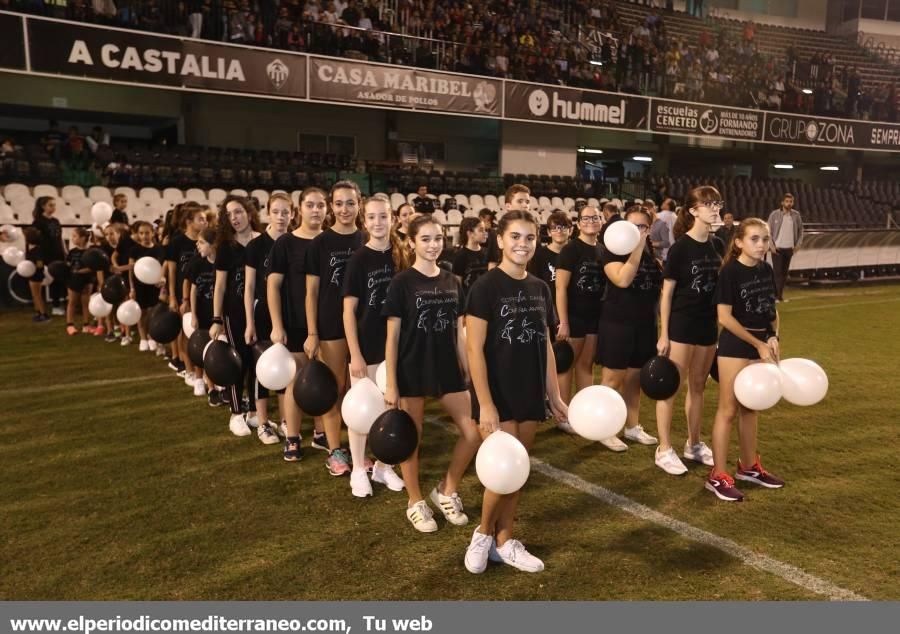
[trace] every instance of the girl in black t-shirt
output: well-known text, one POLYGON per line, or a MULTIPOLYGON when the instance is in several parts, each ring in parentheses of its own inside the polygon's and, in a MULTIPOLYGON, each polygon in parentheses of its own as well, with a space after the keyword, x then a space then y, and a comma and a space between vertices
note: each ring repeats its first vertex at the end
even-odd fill
MULTIPOLYGON (((348 262, 343 283, 343 322, 350 354, 350 386, 367 377, 375 382, 377 368, 384 359, 387 320, 381 313, 388 286, 396 271, 406 267, 405 249, 391 230, 392 219, 389 198, 377 194, 366 201, 363 211, 364 226, 369 238, 367 243, 353 254, 348 262)), ((353 467, 351 474, 351 490, 354 497, 372 496, 372 487, 364 466, 367 436, 348 429, 349 442, 353 467)), ((373 466, 372 479, 396 491, 403 490, 403 482, 390 466, 377 461, 373 466)))
POLYGON ((236 436, 250 436, 250 416, 242 411, 243 384, 247 382, 248 393, 253 389, 249 383, 250 369, 254 363, 253 355, 244 337, 246 324, 244 297, 245 250, 247 244, 259 234, 258 212, 253 202, 245 197, 230 195, 221 202, 216 237, 216 272, 213 302, 214 308, 210 337, 213 341, 223 332, 228 342, 242 358, 242 379, 227 388, 231 409, 229 429, 236 436))
MULTIPOLYGON (((129 234, 129 228, 126 224, 112 223, 103 230, 108 244, 113 248, 110 257, 110 273, 121 275, 126 284, 130 289, 130 274, 131 266, 128 253, 129 245, 133 243, 129 234)), ((124 346, 132 344, 131 327, 119 324, 116 330, 121 336, 120 344, 124 346)), ((112 315, 114 324, 118 323, 114 311, 112 315)))
MULTIPOLYGON (((547 225, 550 241, 547 245, 539 246, 527 266, 528 271, 546 283, 550 289, 554 304, 556 307, 556 281, 559 256, 562 250, 568 243, 571 235, 572 223, 568 215, 560 210, 551 214, 547 221, 547 225)), ((555 338, 555 331, 550 334, 555 338)))
MULTIPOLYGON (((258 341, 270 341, 272 327, 268 307, 266 277, 270 269, 272 249, 276 240, 287 232, 293 213, 292 202, 289 195, 282 193, 275 193, 268 200, 269 223, 264 231, 247 245, 245 265, 244 304, 246 323, 244 337, 248 346, 252 346, 258 341)), ((268 421, 268 389, 256 379, 255 363, 250 369, 249 383, 253 386, 250 398, 255 401, 258 437, 263 444, 275 444, 279 442, 278 430, 280 426, 268 421)), ((284 417, 284 407, 283 394, 278 394, 279 411, 284 417)))
MULTIPOLYGON (((62 234, 62 228, 59 220, 53 217, 56 210, 56 200, 52 197, 43 196, 36 199, 33 211, 33 225, 40 233, 40 245, 46 267, 57 261, 65 261, 66 250, 62 234)), ((65 312, 60 305, 62 300, 66 297, 66 282, 62 280, 55 280, 49 287, 49 294, 52 305, 52 314, 62 316, 65 312)))
MULTIPOLYGON (((571 397, 573 372, 576 392, 593 384, 593 367, 597 344, 597 332, 605 281, 599 262, 597 250, 597 238, 601 225, 602 216, 596 207, 586 206, 580 210, 578 218, 579 236, 562 247, 558 260, 556 276, 556 305, 559 322, 556 338, 570 343, 574 351, 575 361, 569 371, 560 375, 559 380, 562 397, 567 404, 571 397)), ((567 423, 558 422, 559 427, 569 433, 575 433, 567 423)))
MULTIPOLYGON (((327 212, 326 193, 317 187, 304 189, 299 198, 300 214, 300 226, 290 233, 279 237, 272 248, 271 269, 267 278, 267 301, 272 324, 271 339, 273 343, 283 343, 294 356, 298 369, 307 363, 308 358, 302 348, 308 336, 305 307, 306 295, 306 253, 313 240, 323 232, 321 228, 327 212)), ((301 460, 300 433, 302 413, 293 397, 293 379, 285 390, 284 413, 286 421, 284 460, 290 462, 301 460)), ((312 446, 324 449, 328 447, 321 417, 315 417, 315 428, 312 446)))
POLYGON ((780 355, 779 319, 775 306, 775 284, 772 268, 764 259, 770 245, 769 226, 760 219, 750 218, 742 221, 737 229, 721 270, 715 297, 718 319, 723 328, 720 335, 718 353, 719 401, 712 432, 714 465, 704 486, 722 500, 739 502, 745 496, 734 486, 734 480, 726 472, 732 419, 739 414, 740 458, 737 463, 735 478, 770 488, 781 488, 785 483, 762 468, 757 451, 758 414, 738 403, 734 393, 734 382, 739 372, 751 363, 760 362, 778 363, 780 355))
POLYGON ((463 219, 459 228, 459 234, 461 246, 454 257, 452 271, 462 285, 464 293, 468 293, 471 286, 479 277, 487 272, 487 249, 483 248, 487 235, 484 225, 479 218, 468 217, 463 219))
MULTIPOLYGON (((514 435, 529 452, 534 442, 538 422, 546 417, 545 398, 558 421, 566 420, 567 408, 560 395, 550 334, 554 321, 554 309, 549 287, 543 281, 526 272, 526 265, 534 253, 537 242, 538 225, 528 211, 510 211, 501 218, 498 228, 498 242, 502 255, 501 264, 477 280, 467 297, 467 356, 472 375, 473 417, 479 424, 483 438, 499 430, 514 435)), ((492 548, 503 562, 525 571, 537 572, 543 569, 543 563, 525 550, 521 542, 511 537, 520 491, 503 495, 484 489, 480 526, 475 529, 465 557, 466 568, 475 575, 484 571, 492 548)))
MULTIPOLYGON (((649 234, 651 221, 649 213, 641 207, 634 206, 627 212, 624 222, 630 222, 639 228, 640 239, 634 250, 629 255, 617 256, 602 245, 599 256, 608 282, 599 331, 597 350, 597 362, 602 365, 602 384, 620 392, 627 406, 627 417, 624 434, 625 438, 644 445, 655 445, 658 440, 645 432, 639 422, 640 396, 640 371, 644 364, 656 354, 657 329, 656 311, 662 279, 660 267, 653 255, 649 234)), ((615 435, 601 443, 612 451, 624 451, 628 447, 615 435)))
POLYGON ((404 249, 408 251, 406 239, 407 239, 408 229, 410 221, 415 211, 413 205, 409 203, 402 203, 394 213, 394 220, 395 224, 393 229, 399 239, 400 239, 404 249))
MULTIPOLYGON (((658 353, 669 358, 678 368, 682 382, 688 381, 688 389, 685 401, 685 412, 688 425, 688 436, 682 455, 689 460, 712 466, 712 451, 701 439, 705 387, 715 352, 718 328, 714 295, 722 260, 712 242, 712 227, 719 219, 721 196, 714 187, 702 186, 692 190, 688 195, 685 206, 680 209, 674 230, 676 241, 669 249, 665 267, 660 306, 661 325, 657 348, 658 353)), ((656 415, 659 443, 654 463, 669 474, 678 475, 688 472, 671 443, 670 436, 675 396, 656 402, 656 415)))
POLYGON ((45 264, 43 252, 41 245, 41 233, 34 227, 25 227, 22 232, 26 242, 26 259, 33 262, 36 268, 36 272, 28 281, 33 301, 34 313, 32 320, 37 323, 44 323, 50 320, 43 294, 43 289, 45 278, 45 264))
MULTIPOLYGON (((400 407, 411 415, 417 426, 421 445, 426 397, 438 398, 460 432, 446 476, 429 495, 450 523, 461 526, 468 522, 457 488, 480 443, 478 431, 471 417, 470 397, 467 391, 468 377, 463 329, 463 297, 460 283, 451 273, 439 267, 436 262, 443 248, 443 228, 429 214, 415 218, 410 224, 408 237, 414 252, 414 262, 411 267, 395 275, 389 286, 381 314, 388 318, 385 355, 387 372, 386 404, 390 407, 400 407)), ((407 518, 419 532, 434 532, 438 528, 431 509, 423 497, 419 482, 419 447, 412 457, 401 465, 405 485, 409 495, 407 518)))
POLYGON ((142 311, 138 326, 138 330, 140 338, 139 351, 156 351, 156 343, 149 340, 149 328, 150 308, 154 307, 159 301, 161 288, 165 281, 161 281, 158 285, 145 284, 136 278, 133 271, 134 263, 144 257, 152 257, 162 262, 163 256, 162 248, 155 244, 153 226, 148 222, 140 221, 135 223, 137 241, 132 244, 128 251, 130 284, 131 288, 130 298, 136 300, 142 311))
POLYGON ((363 244, 362 234, 359 229, 359 209, 361 194, 357 185, 351 181, 338 181, 330 191, 331 215, 327 220, 334 221, 328 229, 315 238, 306 253, 307 286, 305 308, 309 334, 303 348, 310 360, 318 356, 333 372, 337 380, 339 399, 332 409, 322 417, 329 450, 326 466, 331 474, 337 477, 351 472, 350 457, 340 444, 341 430, 340 398, 346 389, 346 371, 349 354, 343 326, 341 293, 346 264, 352 253, 363 244))
MULTIPOLYGON (((213 299, 215 283, 215 244, 216 233, 215 229, 207 228, 200 232, 197 241, 197 251, 188 262, 185 269, 185 279, 189 287, 187 294, 190 304, 191 320, 193 329, 209 330, 212 325, 213 311, 213 299)), ((209 379, 204 379, 204 374, 202 368, 194 366, 195 383, 205 387, 205 390, 210 392, 210 404, 215 405, 221 405, 221 394, 214 393, 215 387, 209 379)))
POLYGON ((78 331, 74 324, 76 308, 81 308, 82 318, 81 333, 93 333, 90 326, 91 316, 88 307, 91 293, 93 289, 93 282, 96 276, 93 270, 81 264, 82 257, 89 244, 90 233, 86 229, 79 227, 73 230, 71 241, 73 245, 66 257, 70 272, 66 281, 67 293, 67 305, 66 309, 67 325, 66 332, 70 335, 75 335, 78 331))

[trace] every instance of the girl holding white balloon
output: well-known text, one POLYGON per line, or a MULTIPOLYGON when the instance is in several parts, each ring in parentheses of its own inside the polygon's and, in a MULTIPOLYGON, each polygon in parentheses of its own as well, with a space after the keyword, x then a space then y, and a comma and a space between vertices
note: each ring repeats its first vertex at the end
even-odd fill
MULTIPOLYGON (((275 241, 287 232, 293 213, 292 202, 289 195, 282 193, 274 193, 268 200, 269 223, 264 231, 247 245, 245 269, 244 302, 246 321, 244 336, 247 345, 251 346, 258 341, 270 341, 272 325, 268 307, 266 278, 271 265, 271 254, 275 241)), ((262 385, 256 375, 255 367, 251 367, 250 383, 253 387, 253 392, 249 397, 255 401, 258 439, 264 444, 276 444, 281 441, 277 432, 278 426, 268 420, 269 391, 266 386, 262 385)), ((280 414, 284 416, 284 395, 279 393, 278 397, 280 414)))
MULTIPOLYGON (((42 196, 36 199, 33 214, 33 222, 32 226, 40 232, 40 244, 45 266, 49 266, 53 262, 65 260, 66 250, 62 235, 62 228, 59 220, 53 217, 56 210, 56 200, 51 197, 42 196)), ((54 280, 48 289, 52 305, 52 313, 56 315, 64 315, 65 313, 60 304, 67 294, 65 280, 54 280)))
MULTIPOLYGON (((271 257, 271 269, 266 280, 268 307, 272 323, 271 341, 283 344, 293 356, 297 369, 306 364, 308 360, 303 350, 303 346, 308 336, 305 307, 306 289, 306 252, 313 239, 321 233, 327 209, 326 192, 316 187, 303 189, 299 198, 300 224, 295 230, 280 237, 273 246, 271 257)), ((285 462, 296 462, 302 459, 302 451, 300 447, 302 414, 293 396, 293 378, 285 389, 284 414, 286 421, 284 456, 285 462)), ((312 446, 328 450, 321 417, 316 417, 312 446)))
MULTIPOLYGON (((497 239, 502 255, 501 264, 476 280, 470 290, 467 307, 467 356, 472 375, 472 417, 479 422, 481 434, 486 438, 498 431, 510 434, 529 452, 533 444, 538 422, 546 418, 545 397, 556 420, 567 420, 567 407, 560 394, 550 333, 554 320, 553 300, 548 285, 525 270, 537 244, 538 225, 529 211, 511 210, 499 220, 497 239)), ((514 519, 528 465, 526 452, 513 468, 501 466, 504 460, 492 461, 491 467, 483 467, 484 458, 479 454, 477 471, 485 487, 480 525, 475 529, 465 557, 466 568, 475 575, 485 570, 489 559, 502 562, 527 572, 543 571, 543 562, 529 553, 513 535, 514 519)), ((503 438, 513 452, 519 449, 511 440, 503 438)), ((479 453, 488 452, 490 440, 486 440, 479 453)))
POLYGON ((460 432, 445 478, 429 494, 450 524, 461 526, 468 522, 457 488, 481 441, 477 428, 471 418, 470 396, 467 390, 468 372, 465 350, 463 293, 460 282, 452 273, 438 266, 437 261, 443 249, 443 228, 430 214, 415 217, 408 226, 408 238, 415 254, 412 266, 396 274, 389 285, 381 314, 388 318, 385 354, 386 370, 385 404, 389 407, 400 407, 410 415, 418 429, 419 445, 411 457, 400 466, 409 498, 406 514, 416 531, 430 533, 438 529, 431 509, 422 494, 419 481, 419 450, 423 433, 425 397, 438 398, 460 432))
POLYGON ((704 487, 724 501, 741 501, 744 497, 726 471, 732 419, 738 415, 740 428, 740 453, 735 478, 770 488, 781 488, 785 483, 761 467, 757 449, 758 414, 753 408, 739 402, 735 392, 736 379, 742 370, 754 362, 777 363, 780 355, 778 332, 779 322, 775 301, 775 282, 772 268, 764 259, 770 245, 770 235, 767 223, 757 218, 747 218, 738 227, 720 273, 716 294, 718 319, 723 328, 719 337, 718 360, 720 395, 712 433, 714 465, 704 487))
MULTIPOLYGON (((377 194, 366 201, 363 211, 364 226, 369 238, 365 245, 354 253, 348 261, 343 286, 343 321, 350 357, 349 367, 351 390, 360 380, 368 378, 375 383, 378 365, 384 360, 387 320, 381 313, 388 286, 396 271, 406 267, 405 251, 399 240, 391 231, 392 215, 389 199, 383 195, 377 194)), ((352 496, 363 497, 372 495, 372 487, 365 468, 365 453, 367 434, 351 429, 347 420, 352 466, 350 481, 352 496)), ((404 485, 391 466, 376 461, 372 470, 372 480, 382 484, 395 491, 403 490, 404 485)))
POLYGON ((150 311, 160 300, 160 290, 163 283, 161 262, 164 256, 162 247, 155 244, 153 227, 149 222, 141 221, 136 224, 136 234, 137 240, 128 251, 129 258, 131 291, 130 298, 136 300, 140 307, 142 312, 138 326, 138 330, 140 338, 139 351, 156 351, 156 343, 149 340, 149 325, 150 311))
MULTIPOLYGON (((34 263, 36 271, 28 281, 35 313, 31 319, 36 323, 43 323, 50 320, 43 294, 44 270, 43 253, 40 244, 41 234, 35 227, 26 227, 23 231, 26 244, 25 259, 34 263)), ((22 255, 20 250, 17 255, 22 255)))
MULTIPOLYGON (((719 219, 719 211, 722 205, 721 194, 712 186, 701 186, 690 191, 684 207, 680 208, 674 231, 677 241, 668 250, 660 305, 661 325, 657 348, 660 355, 667 356, 677 367, 682 381, 688 384, 684 407, 688 428, 688 437, 682 454, 686 459, 713 466, 712 450, 700 439, 706 381, 715 355, 718 327, 714 295, 722 260, 712 242, 712 227, 719 219)), ((688 472, 671 443, 670 438, 675 396, 656 403, 656 415, 659 441, 654 464, 673 476, 688 472)))
MULTIPOLYGON (((134 243, 131 239, 129 227, 124 224, 113 223, 107 226, 104 232, 107 241, 113 250, 110 256, 110 273, 121 275, 130 291, 131 277, 130 273, 132 266, 129 261, 128 252, 134 243)), ((131 327, 120 321, 121 331, 121 345, 126 346, 132 344, 131 327)))
MULTIPOLYGON (((600 321, 597 348, 597 363, 603 366, 602 385, 613 388, 623 396, 628 411, 624 434, 624 438, 643 445, 656 445, 658 440, 645 432, 639 422, 640 402, 640 372, 643 365, 655 355, 657 338, 656 308, 662 283, 662 272, 653 254, 649 236, 651 218, 647 210, 635 205, 628 209, 624 220, 609 225, 600 254, 603 270, 609 282, 600 321)), ((628 447, 616 435, 602 442, 610 450, 623 451, 628 447)))
POLYGON ((92 281, 95 277, 95 273, 90 268, 81 266, 81 259, 88 244, 90 233, 82 227, 78 227, 73 230, 71 241, 74 246, 69 251, 66 258, 70 271, 66 284, 67 290, 67 305, 66 312, 67 324, 66 331, 68 335, 74 335, 79 332, 74 323, 76 307, 80 307, 82 312, 82 333, 91 333, 89 306, 90 296, 93 289, 92 281))

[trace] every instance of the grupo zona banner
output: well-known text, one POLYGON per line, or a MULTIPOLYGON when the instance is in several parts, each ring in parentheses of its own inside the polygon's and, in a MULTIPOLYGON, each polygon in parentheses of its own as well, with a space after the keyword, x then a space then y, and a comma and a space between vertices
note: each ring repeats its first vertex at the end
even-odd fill
POLYGON ((882 122, 860 121, 821 117, 813 115, 797 115, 778 112, 767 112, 764 130, 764 140, 773 143, 787 143, 832 148, 887 150, 900 151, 900 125, 882 122))

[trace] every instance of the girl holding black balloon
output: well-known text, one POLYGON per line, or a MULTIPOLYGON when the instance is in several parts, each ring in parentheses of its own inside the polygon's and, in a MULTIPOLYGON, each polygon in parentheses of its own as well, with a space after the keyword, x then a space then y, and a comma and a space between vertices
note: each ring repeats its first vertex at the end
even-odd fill
MULTIPOLYGON (((306 253, 313 240, 321 233, 327 210, 326 192, 316 187, 303 189, 299 198, 300 224, 295 230, 278 238, 272 248, 271 269, 267 278, 267 299, 272 325, 271 342, 284 344, 293 355, 299 369, 308 362, 303 346, 308 336, 305 306, 306 296, 306 253)), ((284 401, 285 433, 284 461, 296 462, 302 459, 300 428, 303 416, 293 396, 294 378, 286 387, 284 401)), ((312 447, 328 450, 321 417, 316 417, 312 447)))
POLYGON ((215 267, 216 271, 213 302, 214 308, 210 336, 213 341, 223 332, 228 343, 237 352, 242 362, 242 376, 233 384, 227 387, 231 410, 229 429, 235 436, 246 436, 251 434, 248 415, 242 411, 243 384, 246 380, 249 393, 253 388, 249 383, 250 369, 254 362, 252 353, 244 338, 246 323, 244 295, 246 246, 259 234, 258 212, 252 201, 244 197, 229 195, 221 203, 215 244, 216 254, 215 267))
POLYGON ((772 268, 765 260, 771 241, 768 223, 756 218, 742 220, 736 231, 720 272, 715 298, 719 322, 722 326, 718 346, 719 401, 712 432, 714 465, 704 486, 723 501, 741 501, 745 496, 735 487, 735 479, 746 481, 768 488, 782 488, 785 482, 763 469, 757 451, 758 413, 738 403, 734 390, 735 379, 742 369, 755 362, 778 363, 780 355, 779 318, 776 308, 776 287, 772 268), (734 480, 726 472, 731 423, 737 414, 739 421, 740 455, 734 480))
MULTIPOLYGON (((246 252, 244 300, 246 323, 244 338, 248 346, 252 346, 258 342, 268 342, 271 336, 272 324, 268 308, 266 279, 271 265, 271 254, 275 241, 287 232, 292 216, 292 202, 289 195, 282 193, 274 193, 268 200, 269 223, 264 231, 247 245, 246 252)), ((256 377, 255 364, 250 367, 250 379, 252 390, 250 397, 255 403, 257 434, 260 441, 264 444, 276 444, 280 442, 278 426, 268 420, 268 389, 260 384, 256 377)), ((282 415, 284 411, 283 395, 277 395, 282 415)))
POLYGON ((359 212, 362 197, 357 185, 351 181, 338 181, 331 189, 330 196, 332 225, 314 239, 306 253, 307 286, 305 308, 309 330, 304 350, 309 359, 319 356, 336 377, 339 398, 333 407, 322 417, 329 449, 326 466, 332 476, 345 475, 351 471, 350 457, 341 446, 341 428, 340 399, 346 388, 346 377, 349 352, 342 322, 342 288, 346 265, 352 253, 363 245, 363 237, 360 231, 359 212))
POLYGON ((43 284, 45 272, 45 266, 43 252, 40 245, 41 239, 41 233, 34 227, 24 227, 23 232, 26 245, 26 259, 35 264, 36 272, 28 281, 34 308, 33 323, 44 323, 50 320, 43 294, 43 284))
MULTIPOLYGON (((478 422, 483 437, 500 430, 515 436, 529 452, 534 442, 538 422, 546 419, 545 398, 558 421, 567 420, 567 407, 560 395, 550 333, 555 321, 551 292, 546 283, 527 272, 526 266, 536 249, 538 226, 530 212, 514 210, 508 212, 500 219, 497 234, 502 257, 501 263, 476 281, 468 295, 466 320, 468 360, 472 375, 472 418, 478 422)), ((480 526, 475 529, 465 557, 466 568, 475 575, 484 571, 489 558, 528 572, 543 571, 543 563, 528 552, 520 542, 511 536, 520 492, 502 494, 486 489, 484 493, 480 526)))
MULTIPOLYGON (((44 196, 36 199, 33 214, 33 227, 40 232, 40 246, 46 267, 55 262, 63 262, 66 258, 66 249, 62 234, 62 228, 59 220, 53 217, 56 210, 56 199, 44 196)), ((50 284, 49 291, 53 315, 64 315, 65 312, 60 305, 67 293, 65 280, 59 279, 50 284)))
POLYGON ((129 259, 129 272, 131 287, 130 298, 136 300, 142 310, 138 328, 140 338, 139 351, 153 351, 157 350, 156 343, 149 339, 149 310, 159 303, 161 289, 164 284, 163 280, 157 285, 147 284, 134 277, 134 263, 144 257, 151 257, 162 262, 164 255, 162 247, 155 244, 153 227, 148 221, 135 222, 137 241, 131 245, 128 251, 129 259))
MULTIPOLYGON (((451 273, 438 266, 437 261, 443 248, 443 227, 430 215, 417 216, 410 224, 408 237, 415 254, 412 267, 396 274, 389 285, 381 314, 388 318, 386 346, 387 387, 384 398, 388 407, 400 407, 410 415, 417 427, 420 445, 423 432, 425 397, 438 398, 460 432, 445 478, 429 494, 450 524, 461 526, 468 522, 457 488, 480 443, 480 437, 471 415, 463 321, 464 306, 461 284, 451 273)), ((419 482, 419 447, 401 467, 404 482, 409 495, 407 518, 419 532, 434 532, 438 528, 431 509, 422 495, 419 482)))
MULTIPOLYGON (((662 279, 660 267, 653 255, 649 239, 650 215, 645 209, 633 205, 626 214, 625 220, 638 227, 640 238, 637 245, 630 254, 621 256, 614 254, 604 245, 599 251, 604 273, 609 281, 600 322, 597 349, 597 363, 603 366, 601 383, 620 392, 627 406, 627 417, 624 434, 625 438, 643 445, 655 445, 658 440, 645 432, 639 422, 640 396, 640 372, 645 363, 655 356, 657 336, 656 311, 662 279)), ((611 449, 617 446, 628 447, 615 436, 602 443, 611 449)))
MULTIPOLYGON (((185 272, 186 280, 190 283, 189 298, 193 329, 209 331, 212 325, 213 311, 213 299, 215 284, 215 245, 216 229, 206 228, 199 233, 197 240, 197 251, 188 262, 185 272)), ((209 392, 208 401, 211 406, 223 405, 222 395, 208 379, 204 379, 204 374, 201 368, 195 367, 195 383, 194 392, 195 396, 202 396, 209 392)))
MULTIPOLYGON (((668 250, 660 306, 661 325, 657 348, 658 353, 669 358, 677 368, 682 382, 687 381, 688 388, 684 406, 688 429, 688 437, 682 454, 684 458, 713 467, 713 451, 700 439, 704 401, 704 390, 715 353, 718 333, 714 295, 722 260, 712 241, 712 225, 718 222, 722 202, 720 192, 711 186, 701 186, 690 191, 684 207, 680 208, 674 229, 676 243, 668 250)), ((686 474, 687 469, 673 448, 670 438, 675 396, 656 402, 656 415, 659 440, 654 463, 670 475, 686 474)))
POLYGON ((78 227, 73 230, 71 241, 74 246, 69 251, 66 258, 70 271, 66 284, 68 297, 66 310, 67 326, 66 331, 68 335, 76 335, 78 331, 74 324, 76 308, 80 306, 82 314, 82 333, 93 333, 90 324, 91 317, 88 306, 95 276, 94 270, 82 265, 81 260, 87 246, 90 234, 83 227, 78 227))
MULTIPOLYGON (((352 255, 347 264, 343 287, 343 322, 350 354, 350 386, 367 377, 375 382, 377 368, 384 359, 387 321, 381 312, 388 286, 396 271, 406 267, 405 249, 391 230, 392 218, 389 199, 383 195, 377 194, 366 201, 363 211, 364 226, 369 238, 366 244, 352 255)), ((349 442, 353 467, 351 474, 351 493, 357 497, 372 496, 372 487, 364 467, 367 435, 348 429, 349 442)), ((372 469, 372 480, 382 484, 395 491, 401 491, 404 486, 402 479, 397 476, 392 467, 377 460, 372 469)))

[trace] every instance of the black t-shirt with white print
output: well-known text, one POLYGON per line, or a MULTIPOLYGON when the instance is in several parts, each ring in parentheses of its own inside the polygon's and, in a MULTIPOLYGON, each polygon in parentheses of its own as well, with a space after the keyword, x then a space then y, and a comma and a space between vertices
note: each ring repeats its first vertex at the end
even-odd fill
POLYGON ((669 250, 664 272, 664 278, 674 280, 676 284, 672 301, 672 313, 682 314, 692 320, 714 321, 716 317, 716 307, 714 301, 715 290, 721 266, 722 260, 712 240, 712 236, 705 242, 699 242, 688 235, 683 235, 669 250))
POLYGON ((457 252, 454 258, 453 263, 452 272, 461 278, 462 282, 463 291, 467 293, 475 281, 482 275, 486 273, 488 268, 487 251, 484 247, 476 252, 463 245, 457 252))
POLYGON ((200 329, 207 329, 212 325, 213 309, 213 297, 215 282, 215 267, 213 263, 196 253, 188 263, 185 270, 186 277, 196 288, 196 318, 200 329))
POLYGON ((227 279, 224 297, 224 312, 233 320, 242 323, 247 320, 244 305, 244 295, 246 247, 235 240, 221 245, 216 253, 215 270, 227 272, 227 279))
POLYGON ((319 339, 325 341, 336 340, 345 338, 342 319, 342 293, 345 268, 353 252, 363 245, 363 234, 359 231, 346 235, 331 230, 326 230, 313 240, 306 253, 306 270, 308 275, 314 275, 319 277, 317 328, 319 339))
POLYGON ((397 317, 401 319, 398 353, 397 379, 399 395, 405 397, 437 396, 463 391, 465 387, 457 355, 457 320, 464 312, 462 287, 453 274, 443 269, 434 277, 428 277, 413 267, 394 276, 388 288, 382 312, 385 317, 397 317))
POLYGON ((382 314, 382 306, 385 300, 388 287, 395 271, 391 250, 380 251, 364 246, 353 254, 347 264, 343 285, 343 297, 349 296, 358 298, 356 311, 357 329, 360 349, 367 365, 382 363, 385 357, 386 319, 382 314))
MULTIPOLYGON (((607 322, 626 323, 637 321, 655 321, 657 304, 662 283, 662 273, 656 260, 648 250, 643 251, 638 270, 631 284, 625 288, 621 288, 609 281, 603 307, 602 320, 607 322)), ((604 245, 600 250, 600 257, 603 267, 612 262, 625 262, 630 258, 630 254, 620 256, 612 253, 604 245)))
POLYGON ((732 306, 732 314, 742 326, 748 329, 759 330, 769 330, 776 318, 774 273, 771 265, 763 261, 754 266, 746 266, 736 258, 725 264, 720 273, 715 295, 716 304, 732 306))
POLYGON ((600 316, 606 280, 599 262, 597 247, 590 245, 579 239, 571 240, 564 248, 559 255, 557 268, 571 272, 571 278, 567 288, 568 308, 569 313, 589 320, 596 319, 600 316))
POLYGON ((281 289, 282 305, 282 319, 286 329, 306 331, 307 327, 305 308, 306 284, 306 253, 313 240, 296 236, 289 233, 278 238, 275 242, 271 252, 271 267, 270 272, 282 274, 283 278, 281 289))
POLYGON ((166 261, 171 261, 175 263, 176 277, 176 297, 179 303, 182 301, 183 284, 185 277, 185 266, 196 253, 196 240, 192 240, 185 233, 177 233, 170 241, 166 248, 166 261))
POLYGON ((549 286, 531 273, 523 280, 513 279, 498 266, 480 278, 473 286, 468 296, 466 314, 488 321, 484 350, 489 384, 492 398, 502 421, 512 421, 545 420, 545 407, 547 352, 547 330, 555 325, 554 309, 549 286))
POLYGON ((534 255, 527 265, 528 272, 534 275, 546 283, 550 289, 551 295, 555 306, 556 292, 556 272, 560 254, 553 251, 546 246, 541 246, 536 251, 534 255))
POLYGON ((271 253, 275 241, 266 231, 249 242, 246 248, 245 265, 255 269, 255 290, 256 310, 268 315, 266 280, 271 266, 271 253))

